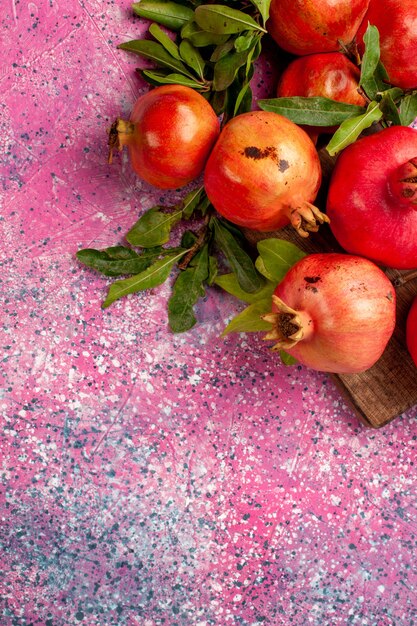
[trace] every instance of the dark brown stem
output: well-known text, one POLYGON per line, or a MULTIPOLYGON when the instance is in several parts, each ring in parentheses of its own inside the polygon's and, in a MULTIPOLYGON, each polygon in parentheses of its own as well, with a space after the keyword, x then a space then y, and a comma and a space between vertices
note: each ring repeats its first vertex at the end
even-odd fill
POLYGON ((368 104, 372 101, 371 100, 366 93, 364 89, 360 86, 358 86, 357 91, 365 100, 368 104))
POLYGON ((361 64, 361 59, 358 48, 356 40, 355 39, 348 44, 346 44, 340 40, 338 40, 341 50, 349 59, 359 67, 361 64))
POLYGON ((179 269, 184 270, 187 268, 191 260, 202 247, 207 239, 208 231, 208 226, 210 215, 206 214, 203 225, 200 228, 197 233, 197 237, 194 243, 188 252, 181 261, 178 265, 179 269))

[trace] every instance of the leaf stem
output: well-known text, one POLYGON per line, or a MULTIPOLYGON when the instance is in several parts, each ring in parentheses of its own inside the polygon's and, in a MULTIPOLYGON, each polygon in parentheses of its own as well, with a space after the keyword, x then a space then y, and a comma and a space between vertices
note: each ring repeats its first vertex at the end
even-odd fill
POLYGON ((358 93, 363 97, 368 104, 372 101, 371 100, 361 85, 359 85, 357 89, 358 93))
POLYGON ((197 237, 194 243, 180 263, 178 263, 178 267, 182 270, 186 269, 192 259, 195 255, 202 247, 206 241, 208 234, 208 226, 210 218, 210 214, 208 212, 204 218, 203 224, 200 228, 197 233, 197 237))

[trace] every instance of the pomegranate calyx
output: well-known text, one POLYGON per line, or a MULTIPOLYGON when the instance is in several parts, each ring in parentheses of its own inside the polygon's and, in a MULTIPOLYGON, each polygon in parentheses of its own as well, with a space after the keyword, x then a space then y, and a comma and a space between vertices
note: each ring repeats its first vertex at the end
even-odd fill
POLYGON ((390 192, 409 206, 411 204, 417 211, 417 157, 414 157, 397 168, 393 173, 390 180, 390 192))
POLYGON ((125 145, 129 144, 131 141, 135 132, 135 124, 129 121, 117 118, 113 123, 108 132, 109 137, 108 142, 109 151, 108 156, 108 163, 111 164, 114 150, 121 151, 125 145))
POLYGON ((272 346, 271 350, 275 351, 282 350, 287 350, 295 346, 304 336, 304 331, 298 312, 288 306, 279 298, 273 294, 272 299, 274 305, 277 310, 273 312, 263 315, 262 319, 272 324, 272 329, 264 336, 264 340, 271 340, 277 342, 272 346))
POLYGON ((309 202, 305 201, 302 205, 297 207, 290 212, 290 222, 300 236, 304 237, 308 237, 310 232, 317 232, 319 228, 319 224, 330 223, 328 216, 320 211, 319 209, 309 202))

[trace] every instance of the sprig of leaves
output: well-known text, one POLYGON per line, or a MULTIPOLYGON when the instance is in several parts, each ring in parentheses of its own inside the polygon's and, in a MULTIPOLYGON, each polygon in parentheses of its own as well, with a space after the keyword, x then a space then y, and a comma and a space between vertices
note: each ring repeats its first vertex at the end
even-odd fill
POLYGON ((226 220, 217 217, 203 189, 199 188, 188 193, 180 204, 170 207, 155 206, 146 211, 130 229, 126 235, 126 245, 113 246, 102 250, 87 248, 79 250, 76 256, 80 262, 105 276, 118 279, 110 284, 102 306, 106 308, 125 296, 157 287, 169 279, 175 271, 172 284, 172 292, 168 302, 168 321, 172 332, 184 332, 196 324, 195 305, 205 295, 206 287, 213 285, 216 279, 219 265, 227 264, 243 293, 250 293, 254 299, 263 297, 265 282, 261 272, 257 269, 249 251, 247 243, 240 230, 226 220), (199 227, 195 232, 191 227, 183 232, 179 247, 173 244, 177 237, 174 226, 193 219, 199 227))
POLYGON ((197 303, 199 299, 205 295, 205 290, 204 285, 207 281, 210 272, 209 263, 209 247, 206 243, 201 250, 193 257, 188 267, 179 274, 174 284, 171 297, 168 302, 168 312, 169 326, 173 332, 183 332, 194 326, 197 321, 194 312, 194 307, 197 303))
POLYGON ((335 156, 339 152, 346 147, 356 141, 363 131, 371 126, 372 124, 381 120, 383 116, 382 112, 377 101, 371 101, 364 113, 346 120, 341 124, 339 129, 335 133, 328 144, 326 149, 331 156, 335 156))
POLYGON ((148 290, 158 286, 165 282, 169 276, 174 265, 178 261, 186 254, 187 250, 181 250, 167 254, 162 258, 158 259, 142 272, 131 277, 117 281, 111 284, 106 298, 102 305, 105 309, 117 300, 129 294, 136 293, 140 291, 148 290))
POLYGON ((364 109, 363 107, 336 101, 325 97, 298 97, 284 97, 269 99, 259 100, 258 104, 264 111, 271 111, 285 116, 297 124, 317 126, 331 126, 338 125, 345 121, 363 113, 364 109))
POLYGON ((119 245, 100 250, 89 248, 79 250, 76 256, 80 262, 105 276, 118 279, 110 284, 102 306, 106 308, 125 296, 154 288, 164 283, 176 270, 168 303, 168 322, 172 332, 183 332, 193 327, 196 322, 195 306, 206 293, 206 287, 214 284, 249 305, 229 323, 223 334, 269 330, 269 324, 260 318, 270 310, 272 292, 295 262, 304 256, 303 252, 290 242, 273 238, 260 241, 257 245, 258 257, 254 259, 240 230, 228 221, 216 215, 203 189, 199 188, 187 194, 182 203, 165 209, 157 205, 145 212, 127 233, 126 240, 129 245, 119 245), (172 244, 176 236, 174 227, 181 219, 188 220, 204 215, 203 223, 198 219, 199 230, 188 229, 183 232, 179 247, 172 244), (229 273, 219 274, 217 269, 226 263, 230 269, 229 273))
POLYGON ((261 51, 261 39, 266 32, 265 25, 269 15, 270 0, 253 0, 249 3, 219 4, 183 2, 152 0, 144 0, 133 4, 134 14, 151 21, 148 31, 149 39, 133 40, 120 44, 119 48, 152 61, 154 67, 150 69, 138 69, 141 75, 150 85, 177 84, 186 85, 204 94, 218 115, 223 114, 223 124, 232 116, 251 110, 252 104, 252 91, 250 85, 254 69, 254 64, 261 51), (168 28, 171 32, 170 36, 160 26, 168 28))
POLYGON ((328 127, 339 126, 327 145, 327 150, 332 157, 350 144, 357 140, 360 135, 374 124, 380 123, 384 126, 391 124, 408 126, 417 116, 417 90, 408 93, 399 88, 393 88, 389 83, 389 77, 380 59, 379 31, 376 27, 369 24, 364 36, 365 50, 361 61, 359 87, 367 102, 364 107, 342 103, 325 97, 291 97, 259 100, 258 104, 261 109, 278 113, 285 116, 298 124, 320 127, 328 127))
MULTIPOLYGON (((229 322, 222 334, 270 331, 271 324, 261 318, 271 310, 271 298, 276 286, 292 266, 306 254, 290 242, 273 238, 259 241, 257 245, 258 255, 254 261, 248 251, 244 251, 244 241, 241 232, 232 224, 215 216, 211 209, 207 212, 206 199, 200 189, 195 191, 193 196, 199 200, 194 203, 194 212, 205 208, 204 235, 187 230, 183 233, 180 246, 163 247, 150 245, 156 240, 163 241, 166 237, 166 224, 155 225, 152 217, 161 207, 150 208, 129 232, 134 232, 138 223, 149 225, 149 240, 146 235, 146 228, 141 227, 141 252, 126 246, 115 246, 102 250, 88 248, 78 251, 77 257, 80 262, 108 277, 129 276, 111 283, 102 305, 105 309, 121 298, 134 293, 154 288, 164 283, 172 274, 175 264, 177 269, 168 303, 168 321, 170 329, 177 333, 187 331, 197 323, 195 307, 206 292, 206 287, 215 285, 248 305, 229 322), (231 272, 223 274, 218 274, 220 258, 227 260, 231 272), (191 253, 191 257, 184 268, 180 262, 191 253)), ((283 364, 290 365, 296 363, 295 359, 282 350, 280 354, 283 364)))

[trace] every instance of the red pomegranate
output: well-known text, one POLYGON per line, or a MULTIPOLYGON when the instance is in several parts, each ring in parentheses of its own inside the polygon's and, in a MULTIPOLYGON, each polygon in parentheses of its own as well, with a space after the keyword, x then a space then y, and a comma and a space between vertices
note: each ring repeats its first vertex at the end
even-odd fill
POLYGON ((226 218, 237 225, 260 231, 273 231, 291 222, 303 237, 318 228, 317 222, 327 221, 327 217, 312 205, 321 183, 321 166, 317 151, 309 136, 298 126, 283 116, 267 111, 252 111, 233 118, 225 125, 210 155, 205 168, 204 183, 207 195, 217 211, 226 218))
POLYGON ((137 100, 132 111, 129 122, 118 118, 110 131, 110 158, 114 148, 121 150, 124 145, 128 147, 132 167, 139 177, 159 189, 173 189, 181 187, 198 177, 202 172, 210 152, 220 132, 220 123, 210 104, 197 92, 191 88, 179 85, 165 85, 153 89, 137 100))
POLYGON ((267 23, 267 30, 279 46, 285 50, 299 56, 314 53, 337 51, 341 49, 341 42, 346 45, 352 42, 369 4, 369 0, 272 0, 270 7, 270 17, 267 23))
POLYGON ((290 62, 280 77, 277 87, 277 97, 303 96, 308 97, 320 96, 347 103, 361 106, 365 106, 365 100, 358 90, 359 86, 360 70, 347 56, 339 52, 332 52, 328 53, 320 53, 308 55, 297 58, 290 62))
POLYGON ((396 298, 393 286, 383 271, 370 261, 361 257, 336 253, 317 253, 304 257, 291 268, 276 288, 272 300, 272 312, 262 317, 272 324, 272 329, 264 338, 275 342, 273 349, 286 351, 303 364, 313 369, 336 373, 354 373, 367 370, 380 358, 394 330, 396 315, 396 298))
MULTIPOLYGON (((365 107, 366 103, 364 98, 358 91, 359 87, 360 69, 341 52, 329 52, 301 56, 290 62, 280 77, 276 90, 277 97, 292 97, 296 96, 309 97, 319 96, 346 103, 365 107)), ((335 127, 319 127, 309 126, 304 128, 310 136, 325 132, 333 132, 335 127)))
POLYGON ((382 3, 378 0, 370 0, 369 7, 357 34, 357 40, 359 49, 362 54, 364 49, 363 36, 369 24, 377 26, 380 37, 380 58, 387 71, 390 83, 403 89, 413 89, 417 87, 417 4, 416 0, 386 0, 382 3))
POLYGON ((409 127, 393 126, 368 136, 363 137, 346 148, 339 156, 332 174, 328 191, 326 212, 330 220, 330 227, 341 246, 348 252, 365 256, 383 265, 400 269, 412 269, 417 267, 417 131, 409 127))

